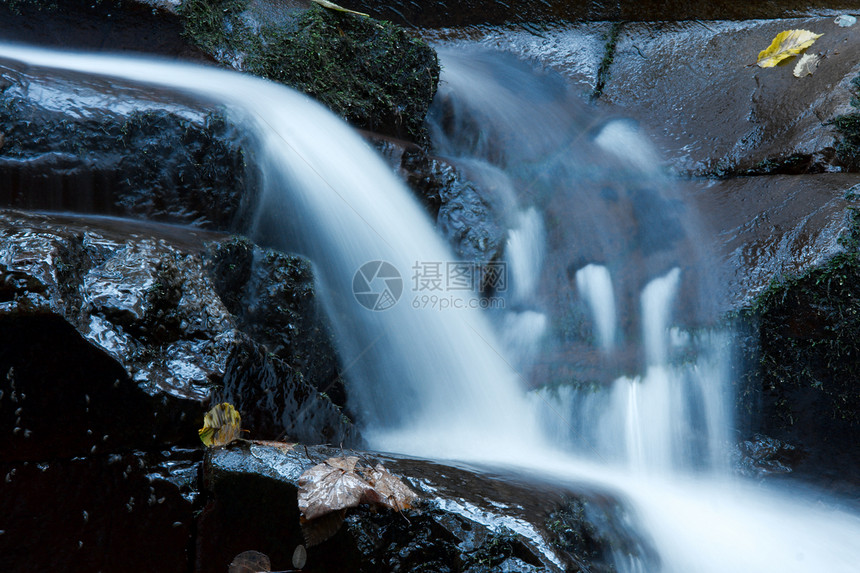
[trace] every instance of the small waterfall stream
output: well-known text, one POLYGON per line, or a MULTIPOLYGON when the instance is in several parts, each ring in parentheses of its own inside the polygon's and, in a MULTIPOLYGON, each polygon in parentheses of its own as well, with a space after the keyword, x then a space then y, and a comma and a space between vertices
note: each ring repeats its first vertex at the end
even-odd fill
MULTIPOLYGON (((445 304, 424 305, 417 288, 439 266, 456 260, 416 201, 364 141, 343 123, 308 98, 269 82, 216 69, 140 59, 57 52, 0 44, 0 56, 43 68, 57 68, 163 86, 200 96, 221 105, 253 134, 265 185, 255 224, 255 237, 307 255, 313 260, 320 291, 335 330, 353 405, 374 448, 427 456, 519 466, 560 481, 591 480, 616 488, 640 516, 667 572, 854 572, 860 560, 860 518, 834 507, 821 507, 786 494, 742 483, 725 474, 719 459, 730 428, 724 386, 725 334, 707 333, 694 337, 672 327, 681 312, 685 279, 669 243, 684 235, 657 175, 642 172, 644 152, 623 124, 594 125, 593 118, 571 113, 556 84, 530 93, 530 106, 508 85, 491 82, 479 64, 494 61, 492 56, 458 59, 443 53, 449 105, 488 103, 468 147, 453 128, 437 133, 439 144, 450 156, 484 162, 509 178, 519 190, 507 251, 512 287, 510 307, 491 319, 472 306, 472 291, 445 292, 445 304), (644 348, 639 370, 620 373, 605 392, 566 386, 526 394, 527 366, 539 360, 560 316, 552 270, 561 246, 581 245, 581 257, 570 266, 569 291, 578 292, 594 326, 597 362, 609 367, 628 348, 644 348), (386 292, 399 302, 382 311, 365 308, 355 296, 356 285, 386 292), (573 199, 577 211, 559 209, 553 202, 565 193, 585 189, 573 199), (540 148, 517 145, 517 134, 541 140, 540 148), (699 349, 689 360, 675 361, 677 349, 699 349), (482 129, 499 124, 504 117, 506 138, 482 129)), ((534 85, 520 66, 500 76, 534 85)), ((619 570, 636 572, 641 566, 619 560, 619 570)), ((468 115, 449 115, 449 128, 468 115)))

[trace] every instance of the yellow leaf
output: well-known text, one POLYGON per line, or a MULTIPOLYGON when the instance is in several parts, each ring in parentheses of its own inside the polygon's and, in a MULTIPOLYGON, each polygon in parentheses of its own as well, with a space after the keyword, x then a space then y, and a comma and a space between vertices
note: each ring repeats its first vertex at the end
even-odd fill
POLYGON ((763 68, 773 67, 783 60, 798 54, 802 51, 811 46, 822 34, 816 34, 807 30, 788 30, 780 33, 776 36, 769 47, 759 53, 757 64, 763 68))
POLYGON ((231 404, 225 402, 212 408, 204 417, 204 427, 198 431, 202 442, 208 447, 226 445, 239 437, 241 430, 241 416, 231 404))
POLYGON ((344 12, 366 17, 370 15, 363 13, 347 9, 327 0, 311 0, 321 6, 327 9, 344 12))

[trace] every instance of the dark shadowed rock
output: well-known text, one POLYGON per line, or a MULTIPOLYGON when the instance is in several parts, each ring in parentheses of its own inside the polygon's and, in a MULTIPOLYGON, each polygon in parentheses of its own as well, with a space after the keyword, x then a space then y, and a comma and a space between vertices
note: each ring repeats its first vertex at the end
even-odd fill
POLYGON ((620 524, 631 515, 609 494, 585 488, 567 491, 544 483, 538 487, 515 476, 441 465, 430 462, 321 447, 280 447, 258 444, 237 444, 209 451, 203 469, 209 500, 199 520, 198 570, 219 571, 236 555, 252 547, 270 556, 273 568, 288 568, 294 547, 304 543, 297 504, 297 482, 302 472, 332 456, 358 455, 365 466, 380 463, 404 480, 422 499, 419 507, 399 513, 360 506, 346 512, 344 523, 330 539, 308 549, 307 570, 322 571, 389 571, 464 572, 517 571, 521 572, 576 570, 615 571, 612 552, 617 550, 641 564, 656 565, 655 557, 647 544, 624 528, 613 529, 608 523, 620 524), (575 527, 589 551, 566 541, 575 527), (588 513, 570 511, 571 502, 588 506, 588 513))
POLYGON ((148 53, 166 57, 205 61, 211 61, 210 57, 183 37, 181 23, 171 10, 176 2, 172 0, 55 0, 1 0, 0 5, 0 40, 91 51, 148 53))
POLYGON ((163 452, 122 451, 81 457, 0 463, 0 506, 1 518, 0 550, 6 571, 112 571, 186 573, 193 567, 193 543, 196 479, 201 452, 175 449, 163 452))
POLYGON ((0 476, 0 547, 8 570, 40 569, 59 570, 187 571, 192 567, 197 468, 202 450, 197 434, 205 410, 213 400, 234 399, 255 438, 274 438, 284 434, 312 442, 341 443, 359 439, 346 416, 303 377, 301 368, 330 361, 329 371, 337 372, 334 355, 310 356, 323 347, 298 347, 298 339, 280 339, 276 350, 287 363, 265 349, 271 340, 254 341, 254 332, 265 332, 267 315, 287 331, 327 332, 314 311, 312 281, 306 262, 282 255, 272 255, 231 237, 192 229, 114 219, 40 215, 0 211, 0 476), (234 278, 222 252, 239 243, 262 256, 234 278), (273 289, 253 314, 247 307, 256 300, 247 285, 273 289), (291 269, 299 269, 291 282, 272 283, 291 269), (230 310, 220 297, 212 281, 220 283, 230 310))
POLYGON ((436 0, 389 0, 382 2, 367 0, 342 0, 342 6, 370 13, 376 17, 415 27, 444 27, 489 24, 550 22, 592 20, 657 21, 671 20, 776 18, 813 13, 855 9, 857 5, 848 0, 769 0, 753 3, 744 3, 731 0, 717 0, 697 3, 684 0, 594 0, 576 2, 557 0, 461 0, 453 3, 436 0))
POLYGON ((224 230, 242 229, 255 196, 255 171, 246 165, 248 141, 211 106, 164 90, 140 87, 99 78, 83 79, 81 75, 28 67, 13 61, 0 62, 0 123, 4 139, 0 152, 0 205, 21 208, 59 210, 118 215, 189 224, 224 230))

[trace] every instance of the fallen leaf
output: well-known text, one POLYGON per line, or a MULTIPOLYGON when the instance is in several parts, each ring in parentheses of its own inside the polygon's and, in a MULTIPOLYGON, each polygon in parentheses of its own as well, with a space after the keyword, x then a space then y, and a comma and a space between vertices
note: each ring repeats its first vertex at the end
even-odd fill
POLYGON ((780 33, 776 36, 768 48, 760 52, 757 61, 757 65, 763 68, 775 67, 779 62, 796 55, 813 44, 823 34, 816 34, 807 30, 788 30, 780 33))
POLYGON ((201 441, 207 446, 211 447, 225 445, 239 438, 241 430, 241 417, 238 411, 230 404, 225 402, 212 408, 204 417, 204 426, 198 431, 201 441))
POLYGON ((236 556, 230 564, 228 569, 228 573, 250 573, 271 572, 271 564, 268 556, 257 551, 246 551, 236 556))
POLYGON ((298 502, 305 539, 308 546, 314 546, 335 534, 342 523, 345 510, 363 503, 379 505, 400 511, 414 506, 419 498, 403 482, 380 464, 373 468, 360 466, 356 456, 329 459, 305 471, 300 477, 298 483, 298 502))
POLYGON ((311 0, 321 6, 327 9, 353 14, 366 17, 370 15, 363 13, 344 8, 334 3, 327 0, 311 0))
POLYGON ((401 511, 412 507, 418 501, 418 496, 413 492, 398 478, 392 474, 379 463, 377 466, 368 472, 368 481, 379 498, 377 502, 387 506, 396 511, 401 511))
POLYGON ((819 63, 821 58, 817 55, 813 54, 804 54, 799 60, 794 68, 793 75, 798 78, 813 74, 819 63))
POLYGON ((352 456, 346 458, 331 458, 305 471, 300 477, 298 483, 298 506, 303 518, 307 520, 311 520, 337 510, 357 506, 372 487, 354 471, 358 461, 358 457, 352 456))

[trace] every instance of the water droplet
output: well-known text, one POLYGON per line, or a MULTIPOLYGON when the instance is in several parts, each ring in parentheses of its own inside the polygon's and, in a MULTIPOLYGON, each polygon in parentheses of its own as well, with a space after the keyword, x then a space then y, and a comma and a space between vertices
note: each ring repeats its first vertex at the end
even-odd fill
POLYGON ((78 549, 81 549, 83 546, 83 541, 80 541, 79 539, 78 544, 78 549))
POLYGON ((107 442, 109 438, 109 435, 105 434, 102 438, 102 440, 103 442, 107 442))
POLYGON ((28 429, 25 429, 24 432, 24 437, 26 438, 28 438, 32 435, 32 431, 28 429))
POLYGON ((93 435, 93 431, 90 429, 87 430, 87 435, 93 435))
POLYGON ((118 379, 116 379, 113 384, 114 388, 119 388, 120 384, 120 380, 118 379))
POLYGON ((174 522, 171 526, 175 528, 180 527, 183 525, 182 522, 178 521, 174 522))
POLYGON ((15 410, 15 415, 17 416, 21 416, 23 409, 24 408, 20 407, 15 410))
POLYGON ((85 509, 82 513, 84 522, 87 523, 89 518, 88 513, 85 509))
POLYGON ((18 435, 21 431, 22 429, 19 427, 15 427, 13 430, 13 435, 18 435))
POLYGON ((90 403, 90 398, 88 394, 86 394, 84 395, 85 401, 85 402, 88 406, 90 403))
POLYGON ((90 451, 91 454, 95 454, 97 449, 96 445, 92 446, 92 447, 90 451))

